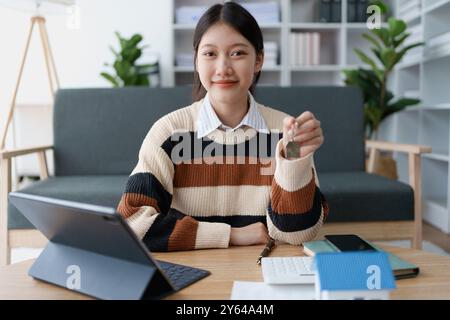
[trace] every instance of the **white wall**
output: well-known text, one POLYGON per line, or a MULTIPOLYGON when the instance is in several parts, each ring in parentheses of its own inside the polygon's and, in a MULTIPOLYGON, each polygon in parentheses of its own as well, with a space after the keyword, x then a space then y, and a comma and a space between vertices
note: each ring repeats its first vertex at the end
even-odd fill
MULTIPOLYGON (((66 27, 66 17, 59 15, 47 16, 47 27, 61 87, 110 87, 109 83, 98 75, 105 70, 104 62, 113 62, 113 56, 108 47, 112 45, 118 49, 118 44, 113 31, 118 31, 124 36, 128 37, 135 33, 141 33, 144 38, 143 42, 150 45, 149 51, 159 52, 162 75, 162 85, 167 85, 167 75, 164 71, 169 63, 172 55, 172 44, 170 34, 170 25, 172 21, 171 12, 172 1, 160 0, 77 0, 81 13, 81 28, 77 30, 71 30, 66 27)), ((3 127, 17 77, 22 53, 24 49, 29 26, 29 20, 30 14, 6 8, 0 6, 0 128, 3 127)), ((35 28, 29 54, 29 59, 26 65, 18 98, 18 102, 23 104, 48 103, 50 99, 50 93, 42 50, 39 40, 37 27, 35 28)))

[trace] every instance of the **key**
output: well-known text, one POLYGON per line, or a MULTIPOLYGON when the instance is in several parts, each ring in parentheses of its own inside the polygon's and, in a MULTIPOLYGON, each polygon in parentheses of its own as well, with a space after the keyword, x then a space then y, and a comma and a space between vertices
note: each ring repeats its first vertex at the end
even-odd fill
POLYGON ((296 142, 293 140, 298 127, 298 122, 295 122, 295 126, 289 131, 289 141, 286 146, 286 153, 287 159, 293 159, 300 158, 300 145, 296 142))

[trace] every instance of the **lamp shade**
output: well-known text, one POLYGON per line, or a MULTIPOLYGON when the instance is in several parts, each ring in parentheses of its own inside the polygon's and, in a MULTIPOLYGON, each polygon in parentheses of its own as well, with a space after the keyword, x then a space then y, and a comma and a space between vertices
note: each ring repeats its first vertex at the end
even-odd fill
POLYGON ((67 14, 67 8, 75 5, 75 0, 0 0, 0 5, 4 7, 21 11, 31 12, 35 14, 67 14))

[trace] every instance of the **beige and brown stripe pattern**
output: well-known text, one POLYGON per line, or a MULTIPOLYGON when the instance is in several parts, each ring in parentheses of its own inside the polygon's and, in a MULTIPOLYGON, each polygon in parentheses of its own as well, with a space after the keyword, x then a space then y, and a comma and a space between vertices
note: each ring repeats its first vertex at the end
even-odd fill
POLYGON ((312 178, 308 184, 299 189, 295 191, 287 191, 280 187, 274 178, 272 188, 272 209, 280 214, 296 214, 307 213, 312 209, 316 186, 313 172, 312 178))
POLYGON ((195 249, 195 241, 197 232, 198 224, 199 224, 196 220, 191 217, 186 216, 186 217, 176 221, 173 231, 169 237, 168 246, 169 251, 191 250, 195 249))
POLYGON ((117 209, 121 213, 124 218, 128 218, 137 212, 143 206, 150 206, 154 208, 160 214, 160 210, 157 203, 157 200, 142 194, 134 193, 124 193, 119 204, 117 209))
POLYGON ((136 234, 140 239, 143 239, 145 235, 154 222, 158 216, 158 214, 154 208, 149 206, 142 206, 137 212, 125 219, 131 228, 136 234))
POLYGON ((197 187, 175 188, 173 197, 171 207, 181 212, 188 212, 191 217, 198 218, 203 218, 211 216, 264 216, 267 208, 267 205, 270 201, 271 186, 258 186, 245 185, 241 186, 223 186, 197 187), (207 201, 193 201, 193 199, 207 199, 207 201))
MULTIPOLYGON (((262 219, 266 216, 269 235, 276 239, 294 244, 298 244, 314 238, 328 213, 328 206, 319 189, 319 183, 312 155, 290 162, 281 156, 282 141, 277 142, 276 150, 271 149, 272 158, 263 158, 238 155, 226 157, 204 157, 200 163, 173 163, 171 157, 171 150, 178 142, 171 139, 175 133, 184 132, 196 136, 197 117, 202 100, 187 107, 171 113, 157 121, 152 127, 145 138, 139 153, 139 161, 129 178, 135 177, 129 188, 130 192, 125 192, 117 210, 125 217, 132 228, 152 250, 165 251, 211 248, 223 248, 228 246, 231 228, 227 223, 205 221, 224 221, 224 218, 241 219, 246 222, 255 219, 262 219), (135 176, 144 175, 140 180, 135 176)), ((220 145, 228 145, 239 144, 256 136, 256 132, 251 127, 233 132, 223 132, 218 129, 207 135, 209 139, 220 145)), ((283 119, 288 114, 257 104, 258 109, 272 133, 271 137, 279 137, 283 124, 283 119)))
POLYGON ((323 223, 325 216, 322 209, 320 217, 317 223, 313 226, 304 230, 297 231, 293 232, 283 232, 276 227, 273 223, 268 214, 267 219, 267 227, 270 234, 272 238, 288 243, 295 245, 300 245, 305 242, 313 240, 317 235, 323 223))
POLYGON ((247 164, 220 164, 216 163, 208 164, 188 164, 182 163, 175 166, 175 174, 173 184, 174 188, 189 187, 217 186, 226 185, 238 186, 243 185, 271 185, 273 179, 273 175, 262 175, 261 171, 268 166, 260 163, 254 164, 247 164))

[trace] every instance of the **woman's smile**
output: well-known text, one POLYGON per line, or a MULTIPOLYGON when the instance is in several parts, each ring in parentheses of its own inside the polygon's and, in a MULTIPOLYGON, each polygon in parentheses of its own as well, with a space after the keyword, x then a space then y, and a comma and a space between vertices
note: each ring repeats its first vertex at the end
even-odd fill
POLYGON ((213 81, 212 84, 218 87, 223 88, 229 88, 236 85, 238 82, 239 81, 231 80, 220 80, 216 81, 213 81))

